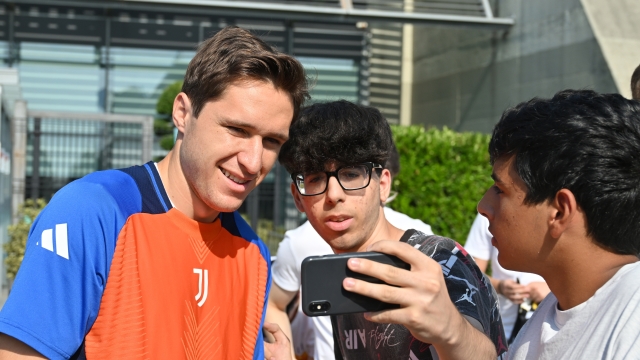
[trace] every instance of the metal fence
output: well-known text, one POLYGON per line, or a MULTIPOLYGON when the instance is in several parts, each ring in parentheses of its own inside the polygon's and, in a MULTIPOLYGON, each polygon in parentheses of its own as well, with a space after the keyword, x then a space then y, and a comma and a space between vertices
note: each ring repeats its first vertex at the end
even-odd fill
MULTIPOLYGON (((26 175, 24 181, 24 198, 44 198, 48 200, 61 188, 68 183, 95 171, 116 168, 122 168, 140 164, 152 160, 153 118, 148 116, 132 116, 126 115, 28 111, 26 122, 26 175)), ((247 200, 239 210, 273 252, 277 251, 277 244, 281 241, 285 230, 296 227, 301 219, 289 194, 289 176, 284 168, 276 164, 263 183, 250 194, 247 200)))
POLYGON ((27 146, 25 192, 25 198, 49 198, 64 185, 93 171, 126 167, 147 162, 151 159, 153 136, 153 118, 149 116, 137 116, 106 114, 90 114, 55 112, 43 112, 29 111, 27 118, 27 146))

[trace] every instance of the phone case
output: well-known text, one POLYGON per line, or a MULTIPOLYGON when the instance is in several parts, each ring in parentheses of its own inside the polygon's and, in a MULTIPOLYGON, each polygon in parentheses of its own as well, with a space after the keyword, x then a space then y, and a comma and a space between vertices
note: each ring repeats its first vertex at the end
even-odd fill
POLYGON ((398 305, 385 303, 375 299, 347 291, 341 286, 345 277, 351 277, 374 283, 383 284, 384 282, 376 278, 354 272, 348 269, 347 262, 349 258, 364 258, 409 270, 410 265, 394 256, 376 252, 360 252, 358 253, 349 253, 307 257, 302 263, 301 279, 302 283, 302 308, 304 313, 309 316, 321 316, 363 312, 371 312, 389 309, 398 308, 398 305))

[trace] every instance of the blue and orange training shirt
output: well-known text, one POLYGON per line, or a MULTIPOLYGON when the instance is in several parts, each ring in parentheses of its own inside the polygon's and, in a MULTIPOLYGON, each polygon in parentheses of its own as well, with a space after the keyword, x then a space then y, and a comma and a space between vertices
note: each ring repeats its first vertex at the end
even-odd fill
POLYGON ((142 166, 93 173, 66 186, 57 193, 35 221, 30 231, 25 257, 9 297, 0 314, 0 331, 26 343, 48 358, 59 359, 86 357, 90 359, 147 358, 188 359, 264 359, 262 328, 270 281, 269 251, 237 213, 222 213, 214 223, 201 223, 191 219, 172 207, 154 164, 148 163, 142 166))

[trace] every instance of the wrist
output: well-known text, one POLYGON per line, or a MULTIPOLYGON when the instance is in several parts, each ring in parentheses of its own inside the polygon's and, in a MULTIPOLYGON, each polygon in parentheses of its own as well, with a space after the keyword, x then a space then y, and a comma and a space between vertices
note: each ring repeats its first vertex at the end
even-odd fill
POLYGON ((504 280, 499 280, 497 284, 496 291, 499 295, 504 295, 503 290, 504 280))
POLYGON ((452 317, 452 321, 448 323, 450 324, 441 333, 440 341, 437 347, 436 344, 432 344, 438 348, 455 348, 460 340, 464 339, 466 330, 465 326, 467 321, 461 313, 456 309, 456 316, 452 317))
POLYGON ((444 354, 450 355, 460 350, 464 346, 462 346, 469 338, 469 327, 472 327, 470 323, 458 312, 451 324, 442 334, 441 342, 432 344, 441 358, 449 358, 451 357, 444 354))

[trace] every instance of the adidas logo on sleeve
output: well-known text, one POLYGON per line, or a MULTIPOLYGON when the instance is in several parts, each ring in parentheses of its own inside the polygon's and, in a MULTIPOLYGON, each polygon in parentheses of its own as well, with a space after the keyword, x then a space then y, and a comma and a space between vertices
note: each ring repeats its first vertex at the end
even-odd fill
MULTIPOLYGON (((66 259, 69 259, 68 244, 67 227, 67 223, 62 224, 55 224, 55 253, 60 256, 66 259)), ((36 244, 49 251, 54 252, 54 242, 53 229, 45 229, 41 235, 41 242, 36 244)))

